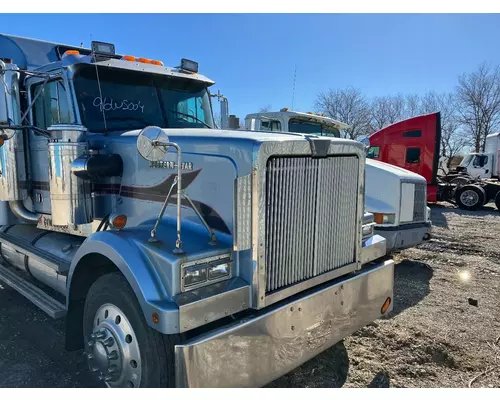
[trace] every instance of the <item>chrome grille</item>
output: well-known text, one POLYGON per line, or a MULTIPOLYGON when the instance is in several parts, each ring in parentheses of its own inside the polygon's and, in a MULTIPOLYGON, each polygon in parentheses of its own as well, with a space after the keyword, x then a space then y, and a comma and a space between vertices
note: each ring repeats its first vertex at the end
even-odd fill
POLYGON ((414 199, 414 203, 413 222, 425 221, 426 201, 426 183, 415 183, 414 199))
POLYGON ((266 293, 288 286, 338 268, 355 261, 357 229, 358 169, 358 158, 354 156, 333 156, 326 158, 315 159, 308 157, 272 157, 267 161, 266 178, 266 214, 265 219, 266 241, 266 293))

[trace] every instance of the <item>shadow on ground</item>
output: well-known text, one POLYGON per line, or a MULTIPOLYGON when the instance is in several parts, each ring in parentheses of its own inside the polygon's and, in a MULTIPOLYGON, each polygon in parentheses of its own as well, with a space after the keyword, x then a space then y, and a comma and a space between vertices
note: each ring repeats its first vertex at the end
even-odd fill
POLYGON ((381 371, 377 373, 368 386, 370 388, 389 388, 390 386, 390 379, 389 374, 383 371, 381 371))
POLYGON ((282 387, 293 387, 300 388, 309 387, 336 388, 341 387, 346 383, 349 367, 349 358, 343 340, 334 346, 326 350, 317 356, 286 375, 277 379, 265 387, 277 388, 282 387))
POLYGON ((431 213, 432 225, 446 229, 449 229, 446 216, 448 214, 452 214, 468 216, 485 216, 489 215, 494 216, 500 216, 500 212, 496 209, 493 203, 490 203, 480 210, 474 211, 463 210, 456 207, 450 207, 450 205, 444 206, 446 205, 436 204, 430 205, 431 213))
POLYGON ((393 311, 386 318, 390 319, 407 309, 414 306, 424 299, 430 293, 430 281, 433 275, 433 270, 428 264, 408 259, 405 259, 395 265, 394 282, 394 300, 393 311))

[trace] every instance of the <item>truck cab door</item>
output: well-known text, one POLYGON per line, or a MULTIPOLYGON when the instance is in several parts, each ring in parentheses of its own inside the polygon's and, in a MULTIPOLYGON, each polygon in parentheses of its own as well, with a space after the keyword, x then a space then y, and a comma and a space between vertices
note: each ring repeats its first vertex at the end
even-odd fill
POLYGON ((472 176, 478 178, 490 178, 492 175, 492 161, 493 157, 492 157, 487 154, 476 154, 471 162, 468 167, 468 173, 472 176))

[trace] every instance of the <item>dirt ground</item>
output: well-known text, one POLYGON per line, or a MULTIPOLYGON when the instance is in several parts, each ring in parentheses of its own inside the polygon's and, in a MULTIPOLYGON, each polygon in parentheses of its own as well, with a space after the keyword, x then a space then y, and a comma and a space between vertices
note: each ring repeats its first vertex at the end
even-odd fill
MULTIPOLYGON (((443 205, 432 207, 433 239, 417 248, 404 251, 396 256, 394 310, 390 316, 362 329, 335 346, 283 377, 273 382, 269 387, 468 387, 500 387, 500 240, 500 213, 492 207, 478 212, 466 212, 443 205)), ((80 352, 64 352, 64 321, 54 321, 10 288, 0 285, 0 387, 85 387, 93 385, 80 352)))
POLYGON ((390 316, 362 329, 327 351, 271 384, 275 387, 469 387, 500 387, 500 212, 493 207, 475 212, 462 211, 445 204, 432 207, 433 237, 431 241, 413 249, 406 250, 396 255, 394 309, 390 316))

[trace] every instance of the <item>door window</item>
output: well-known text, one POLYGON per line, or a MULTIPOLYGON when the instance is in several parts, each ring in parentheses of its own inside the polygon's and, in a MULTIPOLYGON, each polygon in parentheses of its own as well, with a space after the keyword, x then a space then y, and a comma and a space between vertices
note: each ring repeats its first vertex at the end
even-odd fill
POLYGON ((488 156, 486 155, 477 155, 474 157, 473 166, 473 167, 477 168, 481 168, 488 164, 488 156))
POLYGON ((419 163, 420 161, 420 148, 408 148, 406 154, 406 163, 412 164, 419 163))
POLYGON ((367 154, 367 158, 379 158, 380 148, 379 146, 373 146, 371 147, 370 147, 367 154))
POLYGON ((281 131, 281 125, 280 121, 274 120, 265 120, 261 122, 261 124, 262 130, 275 131, 281 131))
POLYGON ((34 125, 40 128, 45 129, 54 124, 63 123, 72 123, 71 114, 66 91, 62 80, 57 80, 44 84, 38 84, 32 87, 32 99, 38 96, 33 107, 34 125))

